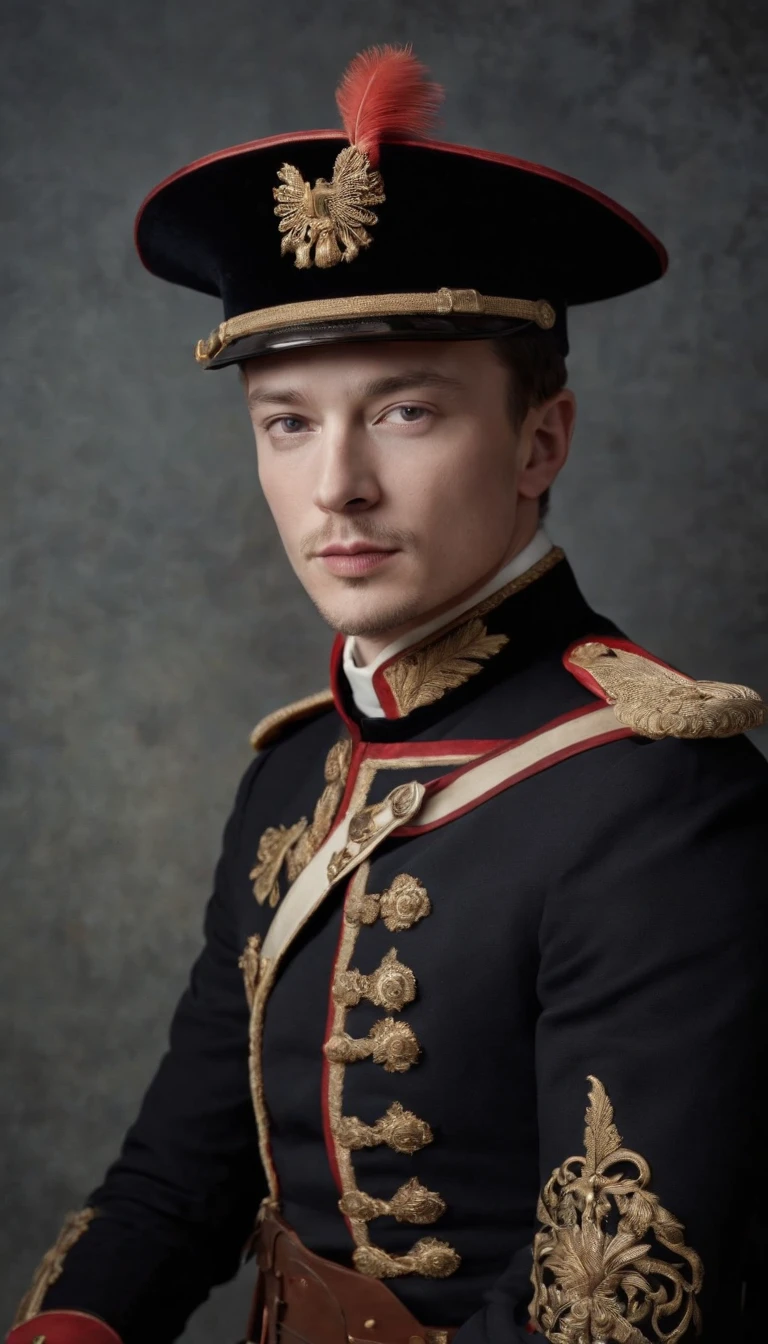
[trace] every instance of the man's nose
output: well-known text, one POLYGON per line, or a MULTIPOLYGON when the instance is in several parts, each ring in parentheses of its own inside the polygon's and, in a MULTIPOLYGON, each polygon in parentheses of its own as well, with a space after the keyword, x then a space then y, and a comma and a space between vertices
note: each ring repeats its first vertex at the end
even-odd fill
POLYGON ((343 422, 328 426, 323 432, 320 454, 320 462, 313 501, 322 511, 330 513, 357 512, 369 509, 379 501, 381 494, 373 457, 366 444, 364 431, 353 423, 343 422))

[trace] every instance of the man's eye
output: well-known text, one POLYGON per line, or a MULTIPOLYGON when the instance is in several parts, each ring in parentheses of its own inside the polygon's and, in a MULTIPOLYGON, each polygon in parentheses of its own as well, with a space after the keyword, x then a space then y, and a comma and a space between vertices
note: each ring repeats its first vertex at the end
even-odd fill
POLYGON ((409 423, 415 423, 426 416, 428 412, 426 408, 419 406, 404 405, 395 408, 392 414, 401 418, 402 422, 409 423))
POLYGON ((278 429, 285 434, 294 434, 302 431, 305 427, 305 421, 297 417, 286 416, 272 422, 269 428, 278 429))

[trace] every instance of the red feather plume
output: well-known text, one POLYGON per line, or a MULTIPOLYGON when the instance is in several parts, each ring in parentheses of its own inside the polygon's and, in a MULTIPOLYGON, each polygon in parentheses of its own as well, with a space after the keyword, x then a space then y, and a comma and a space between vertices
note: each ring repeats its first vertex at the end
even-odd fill
POLYGON ((347 68, 336 91, 336 100, 345 131, 351 143, 366 153, 373 167, 378 163, 380 143, 385 140, 417 138, 432 128, 443 94, 442 86, 429 81, 427 68, 413 55, 411 47, 386 46, 368 48, 356 56, 347 68))

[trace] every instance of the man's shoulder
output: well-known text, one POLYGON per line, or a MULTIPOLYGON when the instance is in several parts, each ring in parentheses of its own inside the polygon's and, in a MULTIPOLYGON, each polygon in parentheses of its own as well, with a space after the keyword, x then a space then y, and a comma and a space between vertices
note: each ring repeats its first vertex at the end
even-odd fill
POLYGON ((331 690, 327 688, 304 697, 271 711, 256 724, 250 736, 251 745, 255 751, 260 752, 294 735, 299 727, 323 716, 327 717, 334 712, 334 702, 331 690))

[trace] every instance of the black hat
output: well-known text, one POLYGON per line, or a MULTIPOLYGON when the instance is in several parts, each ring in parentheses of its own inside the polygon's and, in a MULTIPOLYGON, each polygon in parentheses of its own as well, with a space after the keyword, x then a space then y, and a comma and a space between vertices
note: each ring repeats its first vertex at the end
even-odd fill
POLYGON ((499 154, 425 139, 442 93, 409 50, 388 47, 366 51, 353 60, 336 94, 345 130, 296 133, 238 145, 189 164, 161 183, 143 202, 136 221, 136 244, 146 268, 162 278, 223 299, 225 320, 196 348, 196 359, 209 369, 275 351, 328 342, 409 339, 462 339, 537 332, 567 351, 566 308, 631 291, 662 276, 668 263, 664 247, 633 215, 594 189, 550 169, 499 154))

